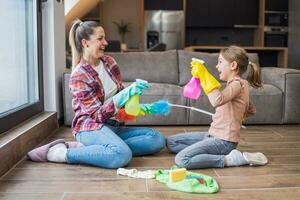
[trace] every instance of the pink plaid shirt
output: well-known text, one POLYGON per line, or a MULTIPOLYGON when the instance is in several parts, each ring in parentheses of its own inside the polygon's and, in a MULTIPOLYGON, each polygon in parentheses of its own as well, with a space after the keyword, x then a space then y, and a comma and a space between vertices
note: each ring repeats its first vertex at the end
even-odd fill
MULTIPOLYGON (((75 116, 72 122, 73 135, 80 131, 84 131, 93 130, 99 129, 108 119, 114 116, 115 112, 115 106, 113 100, 110 101, 104 104, 104 96, 105 98, 104 89, 101 80, 100 80, 97 72, 88 64, 82 59, 78 65, 74 69, 71 74, 69 85, 72 97, 72 106, 75 112, 75 116)), ((120 71, 115 61, 112 57, 104 55, 101 59, 108 73, 117 86, 118 92, 124 88, 124 87, 121 81, 121 76, 120 71)))

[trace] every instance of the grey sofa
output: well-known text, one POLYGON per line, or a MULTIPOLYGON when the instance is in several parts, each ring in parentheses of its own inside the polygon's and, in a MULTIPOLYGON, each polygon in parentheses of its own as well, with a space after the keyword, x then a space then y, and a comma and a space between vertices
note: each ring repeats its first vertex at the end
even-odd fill
MULTIPOLYGON (((144 92, 140 99, 142 103, 151 102, 162 99, 166 99, 171 103, 197 107, 214 113, 214 109, 210 104, 208 98, 202 93, 198 100, 190 100, 182 96, 184 85, 191 79, 190 66, 191 57, 201 58, 206 62, 206 66, 215 77, 218 77, 218 73, 215 67, 217 62, 218 53, 208 53, 192 52, 180 50, 171 50, 163 52, 142 52, 120 53, 108 53, 113 56, 119 65, 124 83, 128 84, 138 78, 144 79, 149 81, 151 87, 148 91, 144 92)), ((265 67, 261 69, 264 85, 263 89, 258 89, 250 88, 250 96, 257 109, 257 114, 247 120, 245 124, 287 124, 300 122, 300 105, 298 99, 300 99, 300 71, 293 69, 287 69, 272 67, 265 67)), ((141 117, 135 122, 128 123, 130 124, 143 125, 205 125, 210 124, 212 120, 210 116, 186 109, 178 108, 172 108, 170 116, 151 116, 141 117)), ((74 114, 71 107, 71 100, 68 85, 70 73, 64 73, 63 80, 64 120, 66 125, 70 125, 74 114)), ((258 59, 257 54, 249 54, 250 61, 258 64, 258 59)))

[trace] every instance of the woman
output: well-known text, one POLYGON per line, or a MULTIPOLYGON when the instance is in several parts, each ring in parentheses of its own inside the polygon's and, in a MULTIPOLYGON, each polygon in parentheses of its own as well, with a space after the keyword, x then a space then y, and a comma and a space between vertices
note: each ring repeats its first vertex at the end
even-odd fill
POLYGON ((79 147, 73 148, 74 143, 67 143, 62 140, 56 141, 39 148, 44 148, 42 159, 34 159, 37 151, 29 152, 29 156, 32 160, 41 161, 45 161, 74 163, 82 163, 105 168, 118 168, 127 165, 133 156, 139 156, 151 154, 159 152, 164 146, 165 140, 164 136, 156 130, 150 128, 128 127, 122 126, 114 117, 125 104, 132 95, 141 95, 144 90, 149 88, 148 81, 138 80, 126 88, 122 85, 120 72, 115 60, 111 57, 104 54, 105 48, 108 44, 105 38, 105 33, 103 28, 95 21, 90 21, 82 22, 79 20, 75 20, 71 28, 69 36, 69 41, 72 51, 72 71, 70 79, 70 89, 72 97, 72 105, 75 112, 75 116, 72 123, 72 130, 75 137, 79 144, 84 144, 79 147))

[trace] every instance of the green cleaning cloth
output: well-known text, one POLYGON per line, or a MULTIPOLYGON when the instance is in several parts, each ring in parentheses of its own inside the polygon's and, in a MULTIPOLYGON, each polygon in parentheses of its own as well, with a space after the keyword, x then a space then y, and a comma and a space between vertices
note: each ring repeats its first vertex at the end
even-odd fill
MULTIPOLYGON (((175 182, 171 182, 169 179, 169 171, 171 170, 165 170, 160 169, 156 171, 156 173, 155 178, 160 182, 167 185, 170 188, 174 190, 191 193, 215 193, 219 191, 219 187, 217 181, 213 178, 209 176, 203 174, 197 173, 195 173, 187 171, 187 175, 185 179, 181 181, 175 182)), ((177 167, 178 166, 174 166, 170 168, 172 169, 176 169, 177 167)))

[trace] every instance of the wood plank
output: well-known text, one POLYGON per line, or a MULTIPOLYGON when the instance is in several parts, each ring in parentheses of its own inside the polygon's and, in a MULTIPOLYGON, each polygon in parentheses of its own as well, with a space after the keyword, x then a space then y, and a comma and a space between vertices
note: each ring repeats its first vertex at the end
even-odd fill
POLYGON ((39 200, 61 200, 63 197, 63 193, 0 193, 0 199, 3 200, 39 200))
POLYGON ((248 137, 248 135, 244 137, 242 137, 242 140, 247 143, 254 142, 263 142, 267 143, 276 142, 280 142, 284 143, 287 142, 291 142, 300 141, 300 134, 297 136, 293 136, 283 137, 278 135, 266 136, 256 136, 248 137))
POLYGON ((300 166, 298 165, 288 165, 282 164, 284 165, 271 165, 252 167, 248 166, 242 167, 231 167, 219 169, 215 169, 215 171, 218 175, 219 176, 248 176, 267 175, 283 175, 287 174, 291 175, 296 174, 300 174, 300 166))
POLYGON ((47 181, 43 180, 39 181, 15 180, 1 180, 0 188, 0 192, 19 193, 51 193, 74 192, 115 192, 117 189, 119 192, 132 191, 146 191, 145 180, 139 179, 125 179, 121 180, 107 180, 95 181, 91 180, 85 181, 69 181, 65 180, 53 181, 49 180, 47 181))
POLYGON ((269 164, 276 164, 287 165, 292 164, 299 165, 300 163, 300 156, 298 156, 292 155, 294 156, 288 155, 290 156, 268 156, 269 164))
POLYGON ((22 161, 17 164, 15 168, 34 169, 44 169, 55 168, 59 169, 70 168, 78 168, 82 167, 82 166, 78 164, 74 164, 70 165, 70 164, 61 163, 43 162, 33 162, 25 158, 22 161))
POLYGON ((218 193, 214 194, 195 194, 185 193, 174 191, 147 192, 132 192, 118 193, 120 192, 112 193, 68 193, 64 196, 63 200, 80 200, 84 199, 95 200, 105 200, 109 199, 122 200, 126 197, 126 199, 137 200, 144 199, 142 200, 159 199, 164 200, 168 199, 177 200, 187 200, 185 199, 194 200, 200 200, 198 199, 209 200, 214 199, 214 200, 237 199, 270 199, 274 200, 291 199, 297 199, 300 195, 300 189, 298 188, 292 189, 266 190, 246 191, 222 191, 218 193))
POLYGON ((48 168, 40 169, 42 168, 36 169, 32 168, 26 169, 21 169, 19 168, 13 169, 5 176, 0 180, 17 180, 38 181, 36 180, 45 181, 79 181, 84 180, 88 181, 88 180, 92 181, 99 180, 111 180, 124 179, 128 179, 128 177, 117 175, 116 170, 105 169, 99 168, 93 168, 79 167, 77 168, 48 168))
POLYGON ((268 156, 272 156, 289 155, 293 156, 294 155, 300 155, 300 147, 298 148, 267 148, 250 146, 248 147, 240 147, 239 145, 239 150, 243 151, 252 152, 261 152, 268 156))
POLYGON ((162 168, 166 169, 172 167, 170 166, 175 165, 174 158, 175 157, 159 157, 155 158, 151 157, 152 158, 140 157, 134 157, 130 163, 129 163, 128 167, 134 168, 137 167, 143 167, 158 168, 162 168))
POLYGON ((293 174, 293 175, 272 176, 267 175, 249 176, 227 176, 217 177, 216 179, 222 189, 255 189, 270 188, 291 187, 300 187, 300 176, 298 173, 297 175, 293 174))
POLYGON ((295 141, 293 142, 269 142, 271 143, 265 142, 251 142, 241 143, 238 145, 240 149, 241 148, 250 148, 250 147, 270 149, 268 148, 279 148, 277 149, 284 148, 299 148, 299 141, 295 141))

